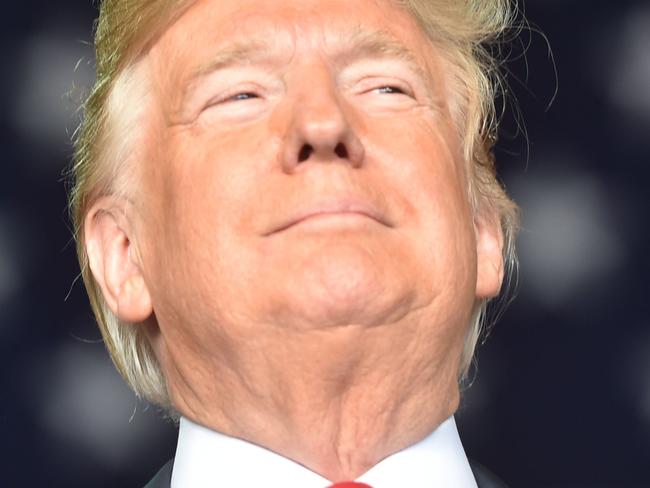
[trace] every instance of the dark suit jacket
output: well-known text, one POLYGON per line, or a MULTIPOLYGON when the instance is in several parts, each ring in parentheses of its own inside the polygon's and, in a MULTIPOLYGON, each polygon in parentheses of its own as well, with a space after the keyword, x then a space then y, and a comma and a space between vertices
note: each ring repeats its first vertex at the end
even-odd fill
MULTIPOLYGON (((471 467, 475 478, 477 482, 478 488, 507 488, 505 484, 502 482, 486 469, 477 463, 470 462, 471 467)), ((164 465, 156 475, 144 488, 170 488, 173 460, 173 459, 164 465)), ((452 487, 440 487, 443 488, 454 488, 452 487)))

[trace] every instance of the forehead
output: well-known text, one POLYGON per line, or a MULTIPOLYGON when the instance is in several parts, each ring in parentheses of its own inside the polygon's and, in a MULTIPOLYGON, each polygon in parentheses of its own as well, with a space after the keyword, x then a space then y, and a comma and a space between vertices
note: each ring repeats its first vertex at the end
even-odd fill
POLYGON ((163 35, 159 43, 164 50, 177 55, 189 55, 193 59, 200 59, 202 54, 209 54, 224 46, 235 52, 239 46, 266 48, 286 48, 292 55, 308 49, 335 50, 366 40, 365 44, 383 44, 387 50, 409 50, 425 64, 430 56, 428 40, 415 20, 406 10, 397 6, 393 0, 198 0, 163 35))

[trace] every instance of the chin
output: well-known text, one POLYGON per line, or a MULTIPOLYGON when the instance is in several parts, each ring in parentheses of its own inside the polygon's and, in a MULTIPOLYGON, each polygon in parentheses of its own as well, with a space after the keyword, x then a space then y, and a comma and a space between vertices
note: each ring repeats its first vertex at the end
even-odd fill
POLYGON ((362 249, 353 250, 334 247, 301 262, 299 266, 290 269, 290 275, 284 275, 287 280, 286 290, 285 312, 299 322, 302 327, 333 327, 353 324, 371 326, 396 320, 408 309, 413 297, 405 271, 394 268, 396 262, 376 263, 376 256, 362 249))

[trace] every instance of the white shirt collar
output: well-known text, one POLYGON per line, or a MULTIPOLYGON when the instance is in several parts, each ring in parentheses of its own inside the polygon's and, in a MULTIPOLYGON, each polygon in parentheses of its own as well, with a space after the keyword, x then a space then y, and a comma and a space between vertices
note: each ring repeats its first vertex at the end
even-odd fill
MULTIPOLYGON (((242 440, 226 436, 194 423, 183 417, 180 422, 179 440, 173 467, 171 488, 213 488, 217 487, 238 488, 267 487, 300 488, 326 488, 331 482, 301 465, 264 448, 242 440)), ((432 488, 437 487, 456 488, 477 488, 476 483, 461 443, 453 416, 441 424, 434 432, 420 442, 384 459, 356 480, 370 485, 374 488, 432 488)))

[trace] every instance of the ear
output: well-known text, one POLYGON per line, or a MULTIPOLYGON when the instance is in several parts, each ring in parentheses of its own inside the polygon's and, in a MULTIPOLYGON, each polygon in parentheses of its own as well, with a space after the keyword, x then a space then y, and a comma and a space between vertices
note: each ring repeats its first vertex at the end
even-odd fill
POLYGON ((503 242, 503 232, 500 224, 500 220, 496 212, 486 212, 486 214, 479 215, 475 218, 474 223, 476 237, 477 255, 477 270, 476 297, 479 299, 486 299, 494 297, 499 293, 504 277, 503 242))
POLYGON ((85 245, 91 271, 100 288, 109 307, 119 320, 128 323, 139 323, 150 317, 153 311, 150 294, 143 276, 131 232, 131 227, 126 214, 126 202, 115 197, 103 197, 94 203, 85 217, 84 226, 85 245))

